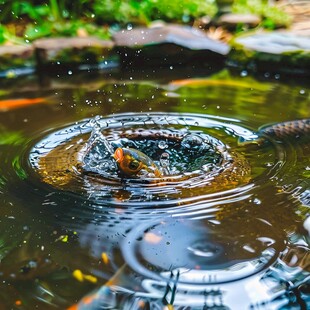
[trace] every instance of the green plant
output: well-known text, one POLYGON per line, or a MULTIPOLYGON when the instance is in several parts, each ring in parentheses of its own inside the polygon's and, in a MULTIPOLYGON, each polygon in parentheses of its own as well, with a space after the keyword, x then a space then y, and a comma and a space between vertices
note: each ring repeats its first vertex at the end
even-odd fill
POLYGON ((268 0, 234 0, 232 7, 232 11, 235 13, 240 13, 247 14, 247 13, 259 15, 263 18, 262 26, 269 29, 273 29, 279 26, 287 26, 290 24, 291 20, 288 14, 287 14, 277 7, 272 5, 269 5, 268 0))
POLYGON ((111 23, 115 22, 124 23, 132 22, 145 24, 153 20, 160 19, 167 21, 172 21, 187 22, 195 18, 205 15, 214 16, 218 10, 214 0, 185 0, 181 2, 174 0, 120 0, 116 1, 110 0, 94 0, 94 10, 96 18, 97 19, 102 22, 103 21, 111 23))

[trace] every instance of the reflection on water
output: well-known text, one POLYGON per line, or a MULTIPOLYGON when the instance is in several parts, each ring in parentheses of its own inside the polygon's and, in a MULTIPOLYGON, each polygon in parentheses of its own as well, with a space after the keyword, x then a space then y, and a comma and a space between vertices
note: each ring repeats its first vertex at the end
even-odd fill
POLYGON ((39 87, 32 81, 23 80, 14 92, 2 87, 0 93, 3 98, 39 97, 47 99, 38 104, 0 113, 0 161, 1 221, 2 233, 0 239, 0 309, 52 309, 56 308, 89 309, 161 309, 165 307, 177 309, 306 309, 310 301, 310 275, 309 236, 306 219, 309 213, 309 136, 273 136, 259 128, 266 124, 309 118, 310 88, 277 82, 260 82, 249 77, 230 77, 224 72, 209 78, 180 80, 168 75, 151 78, 113 74, 109 81, 100 76, 89 81, 77 77, 51 80, 51 86, 39 87), (137 149, 148 155, 160 171, 161 176, 123 177, 111 156, 118 147, 137 149), (266 143, 239 143, 243 141, 254 142, 263 137, 266 143))

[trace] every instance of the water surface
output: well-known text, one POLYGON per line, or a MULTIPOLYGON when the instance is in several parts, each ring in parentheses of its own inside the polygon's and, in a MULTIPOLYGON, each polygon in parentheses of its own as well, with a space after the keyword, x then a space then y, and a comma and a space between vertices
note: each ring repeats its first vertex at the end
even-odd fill
POLYGON ((0 277, 1 281, 0 306, 6 309, 64 309, 78 302, 83 296, 105 285, 112 290, 101 290, 99 295, 110 308, 129 309, 142 305, 161 310, 164 304, 173 303, 176 309, 249 309, 306 309, 309 299, 309 233, 302 227, 309 212, 309 139, 270 139, 263 145, 239 144, 240 139, 256 135, 262 125, 309 117, 310 90, 304 81, 286 81, 276 76, 255 79, 243 73, 234 75, 224 71, 212 75, 202 74, 193 77, 190 70, 171 70, 101 74, 92 73, 61 75, 38 80, 34 77, 3 81, 0 85, 0 100, 27 98, 43 98, 42 103, 19 107, 2 109, 0 113, 0 186, 1 198, 0 277), (199 173, 160 183, 146 183, 140 180, 122 180, 116 175, 109 179, 86 175, 72 175, 66 179, 57 179, 58 171, 41 174, 38 167, 38 158, 51 152, 60 145, 60 162, 70 165, 77 145, 85 144, 91 133, 90 121, 99 115, 110 136, 123 129, 170 130, 208 135, 226 148, 228 153, 242 158, 234 179, 226 175, 217 183, 199 173))

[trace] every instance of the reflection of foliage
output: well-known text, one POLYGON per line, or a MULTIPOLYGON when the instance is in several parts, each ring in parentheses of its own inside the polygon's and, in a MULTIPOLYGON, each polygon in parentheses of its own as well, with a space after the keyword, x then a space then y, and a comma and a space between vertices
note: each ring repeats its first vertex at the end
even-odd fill
POLYGON ((13 160, 12 162, 12 166, 13 166, 16 173, 20 179, 25 179, 27 178, 27 174, 23 168, 22 168, 21 164, 21 160, 20 156, 16 156, 13 160))
POLYGON ((269 5, 267 0, 235 0, 232 7, 232 11, 236 13, 245 13, 245 14, 249 13, 258 15, 263 17, 263 27, 272 29, 278 26, 288 26, 290 22, 290 17, 284 12, 275 6, 269 5))
MULTIPOLYGON (((255 128, 255 123, 259 126, 265 124, 266 120, 273 123, 288 120, 289 111, 294 111, 299 118, 305 118, 309 117, 309 98, 300 93, 300 86, 281 84, 276 85, 269 80, 263 81, 259 81, 249 76, 233 76, 227 70, 223 70, 208 78, 183 80, 185 83, 181 84, 182 80, 179 82, 180 86, 173 90, 174 94, 179 103, 176 107, 176 111, 181 112, 201 113, 201 108, 205 106, 205 113, 218 115, 220 109, 221 114, 226 113, 231 117, 250 119, 255 128), (270 113, 271 105, 272 103, 272 111, 283 111, 283 102, 290 102, 290 106, 286 106, 287 114, 274 113, 270 113), (255 113, 255 119, 253 119, 253 113, 255 113), (269 113, 270 119, 266 118, 269 113)), ((307 93, 309 87, 305 87, 303 92, 307 93)))
MULTIPOLYGON (((12 148, 12 146, 17 146, 25 144, 25 138, 20 131, 3 131, 6 130, 2 128, 0 132, 0 147, 5 149, 6 148, 12 148)), ((23 169, 20 164, 20 155, 17 155, 12 161, 12 165, 14 169, 18 176, 22 179, 26 178, 26 173, 23 169)), ((0 176, 0 184, 4 185, 6 182, 6 180, 0 176)), ((6 162, 6 158, 2 158, 2 160, 6 162)), ((7 154, 7 151, 2 153, 7 154)))
POLYGON ((21 133, 22 132, 16 131, 9 131, 5 132, 0 132, 0 146, 3 145, 20 145, 24 142, 24 138, 21 133))

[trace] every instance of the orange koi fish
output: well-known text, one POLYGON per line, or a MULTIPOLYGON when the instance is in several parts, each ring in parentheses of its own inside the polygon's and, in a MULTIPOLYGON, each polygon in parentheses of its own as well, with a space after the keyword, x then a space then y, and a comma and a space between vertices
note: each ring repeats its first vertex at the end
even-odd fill
POLYGON ((36 104, 45 103, 47 99, 43 98, 38 97, 40 98, 22 98, 16 99, 0 100, 0 111, 6 111, 32 105, 36 104))
POLYGON ((240 81, 226 80, 216 80, 206 79, 194 78, 192 79, 175 80, 168 84, 177 87, 187 86, 190 87, 194 87, 215 86, 230 86, 245 87, 249 87, 249 84, 245 82, 240 81))

